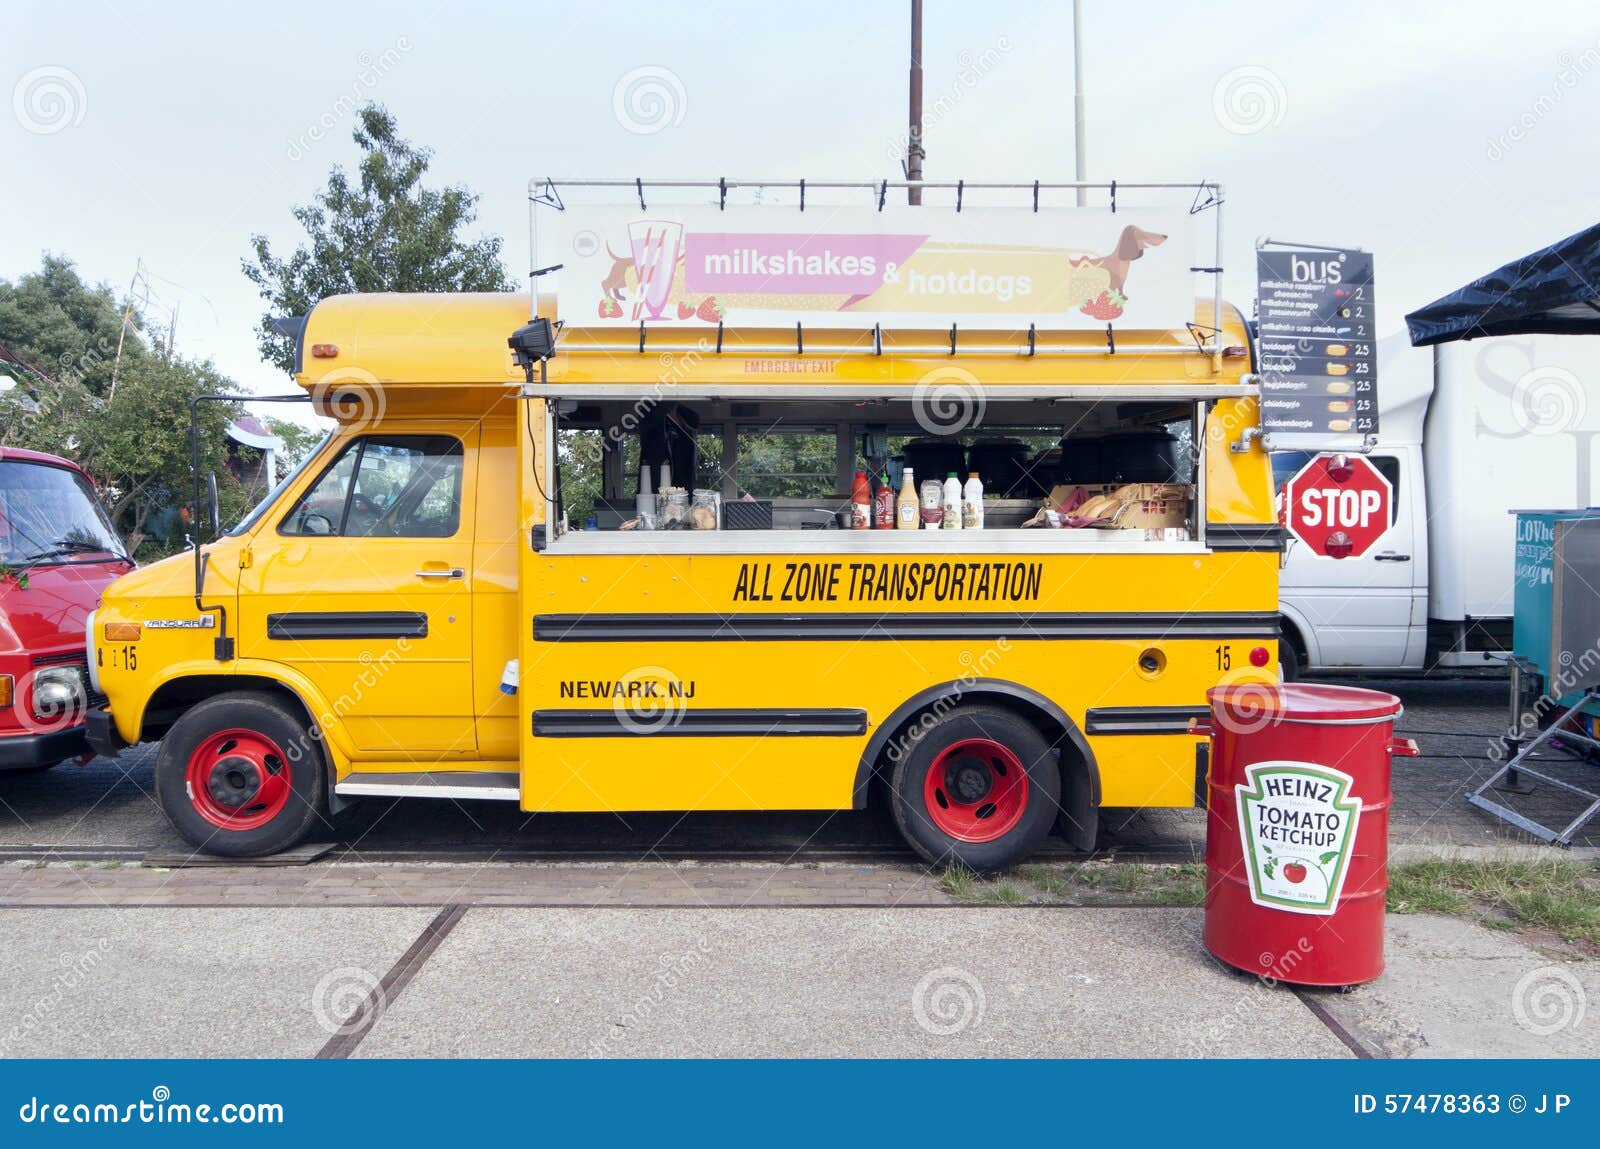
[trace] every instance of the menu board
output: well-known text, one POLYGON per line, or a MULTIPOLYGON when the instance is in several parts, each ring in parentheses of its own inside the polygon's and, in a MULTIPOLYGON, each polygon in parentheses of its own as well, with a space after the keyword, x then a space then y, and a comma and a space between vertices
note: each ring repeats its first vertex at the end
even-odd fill
POLYGON ((1373 255, 1360 251, 1275 249, 1258 251, 1257 311, 1262 430, 1268 434, 1367 439, 1378 432, 1377 371, 1374 337, 1373 255))

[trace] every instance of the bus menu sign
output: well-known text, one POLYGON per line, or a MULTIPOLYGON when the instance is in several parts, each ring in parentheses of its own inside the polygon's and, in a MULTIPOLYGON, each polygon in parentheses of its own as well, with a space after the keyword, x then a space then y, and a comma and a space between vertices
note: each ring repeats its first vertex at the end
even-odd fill
POLYGON ((1267 435, 1293 435, 1303 444, 1308 436, 1345 444, 1367 441, 1378 432, 1377 378, 1374 339, 1373 257, 1364 251, 1318 250, 1259 250, 1257 308, 1262 396, 1261 425, 1267 435))

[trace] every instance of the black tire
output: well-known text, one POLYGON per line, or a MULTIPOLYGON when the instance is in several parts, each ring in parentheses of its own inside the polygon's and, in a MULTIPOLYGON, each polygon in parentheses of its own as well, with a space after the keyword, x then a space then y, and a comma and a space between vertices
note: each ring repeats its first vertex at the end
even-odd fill
POLYGON ((906 748, 889 776, 891 805, 899 831, 920 855, 935 865, 961 865, 982 873, 1011 867, 1035 851, 1049 835, 1059 809, 1061 780, 1058 762, 1049 742, 1032 724, 1012 712, 994 707, 972 705, 959 708, 925 726, 913 722, 910 734, 896 744, 906 748), (1010 762, 1020 766, 1027 786, 1015 802, 1015 822, 1002 835, 986 841, 967 840, 948 831, 950 809, 931 811, 927 795, 930 784, 941 794, 952 770, 977 778, 975 789, 969 791, 977 832, 988 833, 982 822, 998 813, 983 814, 985 798, 997 795, 996 786, 1017 786, 1001 775, 1011 772, 1005 754, 958 751, 959 747, 979 742, 991 743, 1009 752, 1010 762), (942 760, 945 774, 930 783, 930 771, 942 760))
POLYGON ((1282 682, 1288 683, 1298 681, 1302 673, 1301 659, 1292 639, 1286 634, 1279 638, 1278 648, 1280 677, 1282 682))
MULTIPOLYGON (((162 810, 185 839, 205 853, 226 857, 257 857, 275 853, 301 842, 314 828, 328 824, 326 759, 320 740, 313 738, 301 712, 268 693, 234 692, 212 697, 191 708, 176 721, 160 744, 155 763, 155 793, 162 810), (193 796, 189 783, 191 759, 227 731, 245 731, 271 752, 259 756, 261 768, 246 779, 245 796, 250 778, 261 781, 263 774, 287 779, 277 800, 261 808, 252 807, 248 796, 236 807, 217 802, 208 795, 193 796), (202 808, 216 812, 234 808, 246 820, 271 816, 262 824, 236 828, 218 824, 203 813, 202 808)), ((217 744, 218 770, 222 770, 238 743, 226 738, 217 744)))

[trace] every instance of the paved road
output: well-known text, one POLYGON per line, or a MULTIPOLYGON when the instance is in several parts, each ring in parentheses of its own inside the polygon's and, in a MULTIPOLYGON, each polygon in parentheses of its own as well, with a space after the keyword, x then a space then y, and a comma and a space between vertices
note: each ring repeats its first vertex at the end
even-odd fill
MULTIPOLYGON (((414 800, 368 800, 340 820, 327 837, 374 857, 467 850, 473 856, 534 852, 550 857, 658 858, 752 856, 801 859, 905 856, 891 822, 875 811, 823 815, 722 814, 528 817, 506 803, 450 803, 414 800)), ((1502 682, 1410 682, 1368 684, 1395 690, 1407 703, 1401 732, 1415 731, 1425 757, 1396 760, 1393 843, 1488 845, 1532 840, 1466 804, 1463 796, 1494 768, 1487 756, 1492 739, 1504 724, 1505 687, 1502 682)), ((182 848, 151 798, 152 747, 142 747, 113 761, 101 759, 35 776, 0 775, 0 858, 8 847, 56 846, 129 847, 128 857, 153 849, 182 848)), ((1106 846, 1128 853, 1159 858, 1199 857, 1205 822, 1197 811, 1106 811, 1106 846)), ((1570 818, 1578 809, 1570 798, 1548 789, 1516 800, 1544 819, 1570 818)), ((1600 769, 1578 765, 1569 772, 1574 780, 1600 781, 1600 769)), ((1579 844, 1600 845, 1599 819, 1579 844)), ((1057 842, 1052 849, 1065 857, 1069 848, 1057 842)))
POLYGON ((1219 966, 1199 946, 1200 912, 1190 910, 1057 908, 703 909, 469 908, 279 908, 11 909, 0 911, 8 977, 0 980, 0 1056, 162 1057, 311 1056, 1028 1056, 1223 1057, 1600 1056, 1600 987, 1600 963, 1555 963, 1510 936, 1440 918, 1391 918, 1388 973, 1348 995, 1270 985, 1219 966))

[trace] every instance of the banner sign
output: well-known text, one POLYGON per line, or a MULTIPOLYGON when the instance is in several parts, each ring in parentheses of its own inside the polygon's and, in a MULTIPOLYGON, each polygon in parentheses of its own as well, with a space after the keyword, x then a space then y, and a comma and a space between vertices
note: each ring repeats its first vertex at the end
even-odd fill
POLYGON ((1374 331, 1373 257, 1370 253, 1332 250, 1263 250, 1258 252, 1258 287, 1259 361, 1262 380, 1261 422, 1264 433, 1371 436, 1378 432, 1377 382, 1374 331))
POLYGON ((645 212, 618 206, 586 207, 569 204, 561 219, 565 235, 558 303, 562 319, 581 326, 697 328, 728 326, 947 329, 951 326, 992 330, 1060 329, 1181 329, 1195 314, 1190 219, 1182 209, 1053 209, 1036 213, 1025 208, 899 208, 816 206, 803 213, 789 206, 665 206, 645 212))

